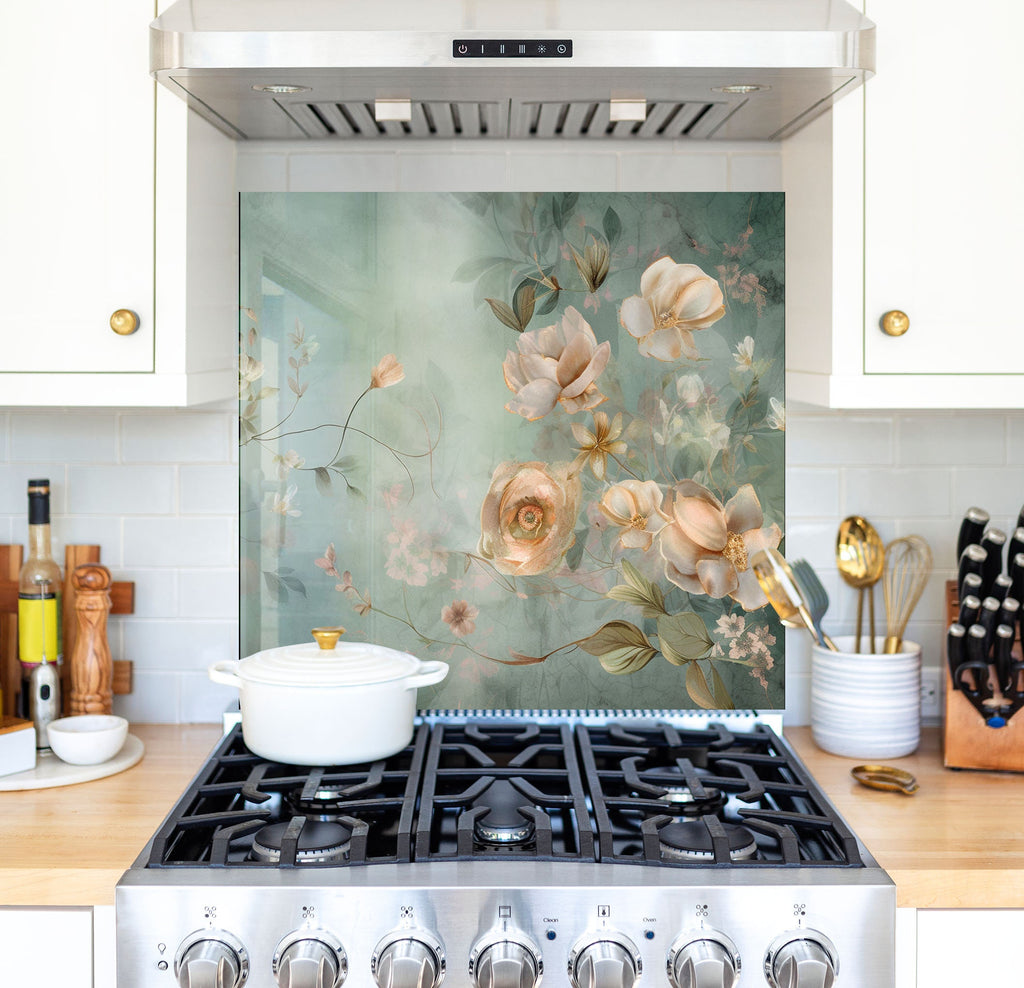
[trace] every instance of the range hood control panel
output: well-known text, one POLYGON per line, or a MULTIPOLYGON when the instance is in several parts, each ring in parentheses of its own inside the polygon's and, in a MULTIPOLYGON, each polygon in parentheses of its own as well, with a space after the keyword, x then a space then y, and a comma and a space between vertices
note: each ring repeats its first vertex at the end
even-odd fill
POLYGON ((452 43, 452 53, 454 58, 571 58, 573 53, 573 42, 568 39, 541 40, 507 39, 503 40, 455 39, 452 43))

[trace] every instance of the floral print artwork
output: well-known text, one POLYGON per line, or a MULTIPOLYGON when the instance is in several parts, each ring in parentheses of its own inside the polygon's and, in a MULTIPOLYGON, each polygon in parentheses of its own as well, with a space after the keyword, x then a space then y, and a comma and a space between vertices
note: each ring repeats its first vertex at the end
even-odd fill
POLYGON ((243 653, 307 639, 316 625, 341 624, 350 639, 376 642, 452 665, 447 680, 420 693, 421 705, 452 709, 587 709, 778 708, 784 705, 784 635, 749 565, 757 551, 782 545, 784 526, 784 202, 781 193, 556 193, 251 193, 242 195, 240 333, 241 620, 243 653))

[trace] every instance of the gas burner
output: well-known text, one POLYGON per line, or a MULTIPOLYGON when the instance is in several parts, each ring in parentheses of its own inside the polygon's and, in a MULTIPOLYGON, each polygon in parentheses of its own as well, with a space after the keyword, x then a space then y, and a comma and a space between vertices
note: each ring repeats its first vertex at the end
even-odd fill
POLYGON ((517 809, 525 803, 524 798, 509 781, 499 779, 492 782, 488 787, 471 805, 473 809, 486 808, 487 812, 474 821, 474 836, 480 843, 505 846, 522 844, 531 840, 535 833, 535 824, 521 815, 517 809))
MULTIPOLYGON (((299 832, 295 864, 328 863, 342 862, 348 859, 352 831, 337 823, 316 821, 307 819, 299 832)), ((254 836, 252 846, 252 859, 268 863, 277 863, 281 860, 282 844, 291 822, 280 822, 261 828, 254 836)))
MULTIPOLYGON (((663 856, 668 860, 686 862, 714 862, 714 854, 712 836, 706 825, 698 821, 670 823, 659 830, 658 835, 663 856)), ((722 824, 729 843, 730 860, 734 862, 748 860, 755 855, 757 848, 753 834, 744 827, 732 824, 722 824)))
POLYGON ((718 813, 726 804, 726 797, 720 790, 708 788, 703 796, 696 796, 688 786, 671 786, 658 800, 667 804, 669 813, 690 817, 695 817, 718 813))
POLYGON ((311 795, 304 795, 301 787, 286 794, 285 803, 291 814, 324 821, 332 821, 348 809, 347 805, 350 801, 345 786, 322 785, 311 795))

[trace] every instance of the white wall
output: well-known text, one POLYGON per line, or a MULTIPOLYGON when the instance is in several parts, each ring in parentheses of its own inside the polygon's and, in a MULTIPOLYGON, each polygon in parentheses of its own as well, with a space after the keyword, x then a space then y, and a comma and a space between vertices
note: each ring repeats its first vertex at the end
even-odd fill
MULTIPOLYGON (((135 692, 114 702, 117 710, 136 722, 216 721, 233 694, 209 683, 204 670, 212 661, 237 656, 237 472, 234 409, 194 411, 0 411, 0 542, 25 542, 25 482, 29 477, 50 475, 53 486, 55 544, 61 554, 66 542, 98 542, 115 578, 136 581, 136 613, 110 619, 112 654, 135 663, 135 692)), ((885 539, 916 531, 930 539, 939 567, 908 635, 923 644, 925 665, 939 666, 944 623, 942 582, 952 574, 956 530, 965 507, 975 503, 991 510, 996 525, 1010 527, 1024 497, 1024 413, 835 413, 789 407, 787 430, 788 555, 806 558, 819 567, 834 603, 825 625, 834 634, 853 631, 855 592, 840 584, 832 558, 839 519, 857 512, 874 521, 885 539)), ((404 144, 400 150, 362 146, 250 143, 238 148, 238 185, 244 191, 439 189, 777 190, 782 187, 779 146, 759 144, 649 144, 624 148, 619 142, 487 144, 404 144)), ((808 722, 808 652, 806 636, 787 632, 787 723, 808 722)))

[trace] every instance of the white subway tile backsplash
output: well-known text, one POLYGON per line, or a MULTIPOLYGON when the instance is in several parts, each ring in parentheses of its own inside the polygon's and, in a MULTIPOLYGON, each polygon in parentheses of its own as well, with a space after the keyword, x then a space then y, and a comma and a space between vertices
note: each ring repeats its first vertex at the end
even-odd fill
POLYGON ((176 509, 176 467, 170 465, 144 466, 111 464, 103 465, 76 465, 68 469, 68 504, 76 514, 98 515, 169 514, 176 509))
POLYGON ((288 188, 292 191, 384 191, 398 188, 398 161, 395 153, 325 154, 295 154, 290 156, 288 170, 288 188))
POLYGON ((621 155, 619 163, 619 189, 623 191, 675 190, 680 191, 724 191, 728 189, 728 156, 724 154, 635 153, 621 155))
POLYGON ((786 480, 786 505, 787 517, 792 515, 814 517, 832 517, 838 513, 840 501, 839 475, 836 470, 828 468, 821 469, 800 467, 787 469, 786 480))
POLYGON ((197 566, 225 567, 237 564, 237 545, 232 539, 232 524, 230 519, 141 517, 124 520, 124 564, 129 567, 156 565, 176 567, 197 566))
POLYGON ((77 410, 57 412, 18 412, 10 414, 11 440, 8 458, 12 461, 35 461, 49 459, 92 464, 116 462, 116 417, 114 412, 94 412, 77 410))
POLYGON ((845 481, 844 504, 846 514, 859 514, 871 518, 895 519, 908 517, 949 516, 951 512, 949 470, 933 468, 915 469, 896 468, 888 470, 850 467, 844 470, 845 481))
POLYGON ((62 463, 34 461, 0 464, 0 513, 23 518, 27 517, 27 483, 29 479, 49 478, 51 491, 51 511, 55 514, 64 510, 65 500, 65 467, 62 463))
MULTIPOLYGON (((119 516, 79 515, 54 516, 52 528, 53 536, 52 541, 55 557, 63 565, 64 546, 73 544, 80 545, 98 545, 101 551, 101 562, 112 570, 120 566, 122 558, 122 522, 119 516)), ((19 520, 20 524, 16 526, 19 541, 27 540, 27 521, 19 520)))
POLYGON ((201 723, 220 722, 223 714, 229 706, 234 705, 237 709, 238 693, 236 689, 211 682, 206 674, 183 671, 181 680, 180 723, 201 723))
POLYGON ((886 465, 894 463, 893 426, 891 418, 880 415, 873 416, 800 414, 791 412, 792 422, 787 421, 787 462, 792 465, 824 465, 828 464, 886 465))
POLYGON ((779 154, 750 153, 730 153, 729 158, 729 189, 733 191, 778 191, 783 189, 781 158, 779 154))
POLYGON ((180 602, 179 613, 185 619, 214 618, 237 621, 239 610, 239 584, 237 567, 220 570, 203 570, 183 569, 178 571, 179 598, 180 602))
POLYGON ((132 661, 136 670, 185 671, 204 671, 215 662, 238 657, 238 635, 237 622, 200 620, 187 622, 176 620, 143 620, 127 616, 123 622, 124 644, 124 658, 132 661))
POLYGON ((185 465, 180 468, 180 510, 183 515, 204 514, 231 515, 236 513, 238 508, 238 465, 229 463, 213 465, 185 465))
POLYGON ((398 175, 397 188, 403 191, 459 191, 468 192, 493 190, 506 187, 508 176, 508 156, 504 154, 467 154, 456 156, 448 154, 408 153, 398 156, 398 175))
POLYGON ((565 151, 554 153, 524 151, 509 156, 508 188, 523 191, 591 191, 616 190, 618 181, 618 155, 611 153, 601 153, 594 151, 565 151))
POLYGON ((125 717, 131 723, 180 723, 180 696, 182 676, 177 670, 157 671, 136 668, 133 672, 133 688, 131 694, 114 696, 113 701, 113 714, 125 717))
POLYGON ((178 571, 174 568, 161 568, 148 567, 121 569, 114 578, 133 582, 135 586, 133 618, 174 618, 180 615, 189 618, 188 614, 183 615, 179 605, 178 586, 179 578, 178 571))
POLYGON ((288 156, 284 154, 263 152, 259 153, 248 153, 244 147, 239 149, 236 160, 236 183, 239 192, 261 191, 270 192, 287 191, 289 178, 288 156))
POLYGON ((958 466, 1003 465, 1006 454, 1006 425, 1004 416, 957 413, 946 415, 909 415, 900 419, 898 435, 900 464, 904 466, 923 465, 948 465, 955 462, 958 466))
POLYGON ((123 462, 158 463, 228 462, 229 444, 234 434, 229 431, 228 417, 223 414, 181 410, 174 412, 124 414, 121 418, 121 457, 123 462))
POLYGON ((1011 531, 1024 500, 1024 466, 1021 460, 1009 460, 1010 465, 975 470, 957 469, 953 471, 952 506, 959 520, 966 508, 975 505, 985 508, 992 516, 992 524, 1006 531, 1011 531))

